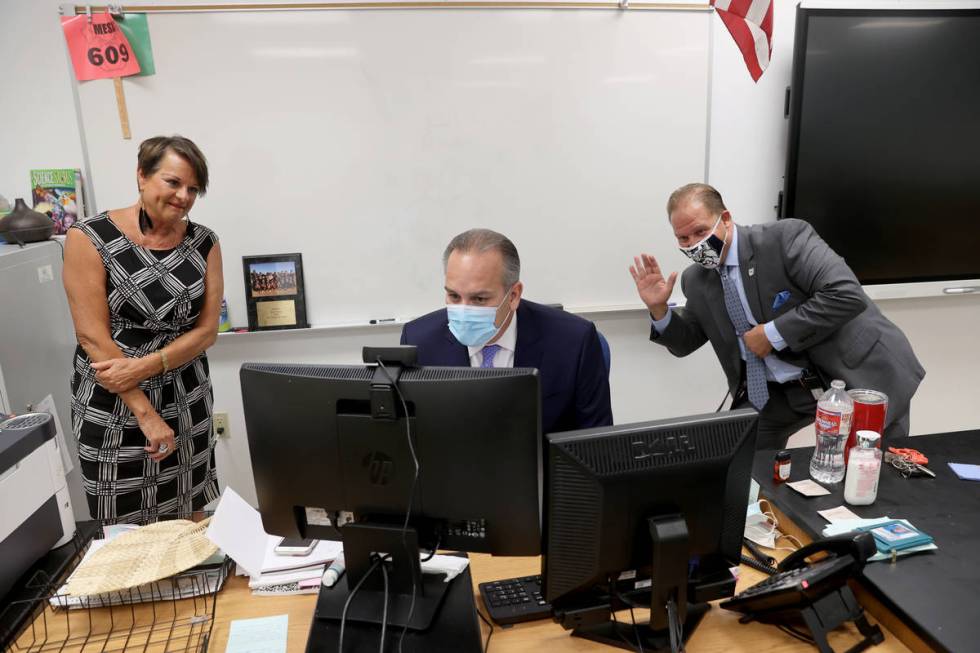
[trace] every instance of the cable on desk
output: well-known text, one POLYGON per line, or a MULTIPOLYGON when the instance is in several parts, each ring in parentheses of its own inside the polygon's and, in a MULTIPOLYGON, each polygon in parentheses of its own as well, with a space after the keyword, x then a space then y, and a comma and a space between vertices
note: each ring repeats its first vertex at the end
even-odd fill
POLYGON ((715 412, 720 412, 726 401, 730 395, 730 390, 726 390, 726 393, 721 402, 717 407, 715 412))
MULTIPOLYGON (((414 554, 408 548, 406 536, 420 471, 420 467, 411 434, 411 422, 406 401, 398 385, 379 356, 377 363, 391 384, 398 396, 402 406, 405 419, 407 440, 414 466, 414 471, 405 518, 401 532, 403 548, 410 560, 414 554)), ((416 575, 412 572, 412 593, 408 615, 398 641, 397 650, 401 653, 404 639, 414 614, 418 589, 416 579, 416 575)))
POLYGON ((382 616, 381 633, 379 647, 379 653, 384 653, 384 648, 386 632, 388 612, 389 594, 389 581, 387 568, 382 557, 380 567, 383 575, 384 597, 383 612, 382 616))
POLYGON ((615 610, 611 610, 611 616, 614 623, 614 629, 622 641, 631 649, 636 651, 639 653, 640 649, 638 646, 639 643, 635 644, 629 641, 623 634, 620 628, 620 623, 616 617, 615 610))
POLYGON ((776 626, 787 634, 802 641, 815 646, 816 643, 813 637, 788 625, 780 624, 776 626))
POLYGON ((342 653, 343 647, 346 620, 349 607, 354 597, 368 577, 376 570, 379 564, 383 564, 384 558, 378 557, 350 592, 345 602, 342 613, 339 636, 338 653, 342 653))
POLYGON ((636 645, 630 642, 624 637, 620 631, 618 622, 615 615, 615 610, 611 610, 611 615, 614 622, 614 627, 620 637, 627 645, 641 653, 645 653, 636 620, 633 608, 637 607, 633 601, 627 598, 621 593, 616 585, 614 578, 610 574, 608 581, 615 596, 623 603, 628 606, 633 627, 634 634, 636 638, 636 645))
POLYGON ((669 598, 666 607, 668 618, 668 627, 671 651, 675 653, 684 653, 685 649, 683 639, 683 628, 679 621, 678 608, 673 598, 669 598))
POLYGON ((484 646, 484 653, 488 653, 489 647, 489 643, 494 631, 494 627, 492 621, 483 615, 479 608, 477 606, 476 611, 480 619, 489 627, 489 631, 484 646))
POLYGON ((749 552, 753 558, 763 564, 771 567, 775 566, 776 562, 775 558, 766 554, 760 550, 754 542, 747 537, 743 537, 742 544, 749 552))
POLYGON ((438 535, 437 540, 435 545, 426 557, 421 559, 421 562, 426 562, 432 559, 441 545, 441 538, 442 534, 441 531, 438 535))
POLYGON ((744 564, 752 568, 769 575, 774 575, 779 572, 776 568, 765 564, 750 557, 744 554, 741 554, 740 559, 742 564, 744 564))

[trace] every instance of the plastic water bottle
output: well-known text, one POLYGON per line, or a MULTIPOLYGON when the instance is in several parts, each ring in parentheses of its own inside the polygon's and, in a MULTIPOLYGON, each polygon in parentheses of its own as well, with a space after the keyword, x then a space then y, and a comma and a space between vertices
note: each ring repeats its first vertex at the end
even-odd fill
POLYGON ((814 480, 824 483, 837 483, 844 479, 845 472, 844 449, 849 433, 854 411, 853 399, 845 391, 845 383, 841 380, 833 380, 830 389, 825 392, 818 401, 815 420, 816 442, 815 449, 810 462, 810 475, 814 480))

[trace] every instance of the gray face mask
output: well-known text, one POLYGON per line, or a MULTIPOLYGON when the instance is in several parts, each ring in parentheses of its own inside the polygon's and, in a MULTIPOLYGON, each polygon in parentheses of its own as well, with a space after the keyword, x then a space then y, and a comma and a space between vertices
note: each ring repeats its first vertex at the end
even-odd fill
POLYGON ((705 238, 693 246, 685 248, 683 247, 679 248, 684 254, 694 262, 707 269, 717 269, 721 263, 721 255, 725 245, 725 241, 718 237, 714 232, 721 221, 720 215, 710 234, 705 238))

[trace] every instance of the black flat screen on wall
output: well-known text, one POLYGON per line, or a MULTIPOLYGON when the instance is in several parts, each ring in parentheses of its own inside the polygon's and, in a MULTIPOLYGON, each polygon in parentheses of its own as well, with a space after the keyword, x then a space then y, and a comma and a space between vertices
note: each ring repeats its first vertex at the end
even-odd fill
POLYGON ((878 284, 980 278, 980 10, 824 10, 798 8, 790 110, 790 126, 785 195, 781 216, 805 219, 848 262, 863 284, 878 284))

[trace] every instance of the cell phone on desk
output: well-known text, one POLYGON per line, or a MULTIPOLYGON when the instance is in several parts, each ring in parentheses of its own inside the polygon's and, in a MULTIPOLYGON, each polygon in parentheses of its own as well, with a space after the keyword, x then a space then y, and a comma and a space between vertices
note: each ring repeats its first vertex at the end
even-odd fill
POLYGON ((283 537, 275 547, 274 551, 278 555, 305 556, 310 554, 317 544, 317 540, 310 538, 295 538, 283 537))

